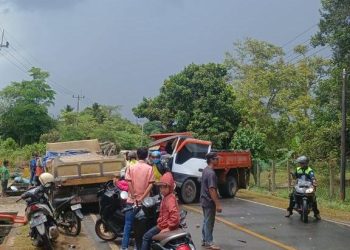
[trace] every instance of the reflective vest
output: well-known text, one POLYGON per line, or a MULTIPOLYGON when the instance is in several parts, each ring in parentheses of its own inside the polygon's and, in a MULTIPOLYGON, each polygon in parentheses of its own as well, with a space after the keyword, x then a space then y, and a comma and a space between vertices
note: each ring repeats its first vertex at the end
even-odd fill
POLYGON ((315 178, 314 174, 314 170, 310 167, 308 167, 305 169, 301 167, 298 167, 296 171, 296 175, 297 179, 301 178, 304 174, 306 178, 306 179, 311 180, 315 178))
POLYGON ((158 168, 154 163, 153 167, 153 171, 156 183, 157 182, 159 182, 162 175, 158 169, 158 168))

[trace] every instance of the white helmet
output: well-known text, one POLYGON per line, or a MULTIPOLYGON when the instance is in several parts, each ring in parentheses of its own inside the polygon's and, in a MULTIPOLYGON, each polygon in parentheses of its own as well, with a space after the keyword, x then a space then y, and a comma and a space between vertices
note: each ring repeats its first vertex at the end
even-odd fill
POLYGON ((46 186, 48 184, 53 184, 54 182, 54 178, 52 174, 48 173, 43 173, 39 176, 39 180, 41 184, 41 185, 46 186))
POLYGON ((296 160, 297 163, 302 164, 308 164, 309 160, 306 156, 303 155, 303 156, 298 157, 296 160))

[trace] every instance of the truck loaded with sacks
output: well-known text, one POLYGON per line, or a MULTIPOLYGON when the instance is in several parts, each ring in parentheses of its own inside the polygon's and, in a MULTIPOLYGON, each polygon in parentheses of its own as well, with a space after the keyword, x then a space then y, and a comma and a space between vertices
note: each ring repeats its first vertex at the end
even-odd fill
POLYGON ((250 151, 220 151, 212 149, 212 143, 209 141, 200 140, 193 138, 192 133, 177 133, 155 134, 150 136, 154 140, 149 146, 150 151, 159 150, 164 156, 163 162, 173 174, 176 183, 179 196, 184 203, 192 203, 199 199, 200 191, 200 186, 202 171, 207 165, 205 158, 206 154, 211 151, 215 151, 219 157, 219 164, 214 169, 218 178, 218 189, 219 193, 222 198, 232 198, 240 188, 246 188, 248 184, 250 170, 252 166, 252 160, 250 151))
POLYGON ((123 155, 117 154, 115 145, 112 143, 99 143, 97 139, 87 140, 52 143, 47 143, 47 151, 45 159, 47 170, 49 172, 54 176, 56 189, 53 195, 57 198, 69 197, 72 195, 78 195, 81 199, 83 203, 97 202, 97 198, 96 194, 103 184, 111 180, 116 176, 119 176, 121 170, 126 164, 125 158, 123 155))

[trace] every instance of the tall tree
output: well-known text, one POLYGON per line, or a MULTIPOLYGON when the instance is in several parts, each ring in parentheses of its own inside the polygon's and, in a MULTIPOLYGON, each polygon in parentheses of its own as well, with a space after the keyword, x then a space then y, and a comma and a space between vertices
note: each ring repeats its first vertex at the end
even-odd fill
POLYGON ((32 68, 29 72, 32 77, 32 80, 19 82, 14 82, 3 89, 0 93, 1 102, 2 104, 0 116, 0 123, 1 135, 6 138, 11 137, 14 139, 21 145, 37 142, 42 134, 50 130, 54 125, 54 120, 48 115, 48 107, 54 104, 54 97, 55 93, 46 82, 49 74, 38 68, 32 68))
POLYGON ((293 139, 298 133, 302 136, 304 130, 309 126, 314 114, 312 112, 315 105, 315 91, 326 74, 327 61, 319 57, 306 57, 306 48, 302 46, 297 46, 295 52, 300 54, 302 58, 297 64, 289 64, 284 61, 284 53, 282 48, 266 42, 253 39, 248 39, 244 41, 235 43, 235 49, 233 53, 227 53, 225 62, 230 69, 232 79, 232 83, 237 92, 237 100, 243 111, 243 118, 254 130, 262 133, 267 136, 267 148, 270 156, 274 156, 279 152, 278 148, 288 148, 293 139))
POLYGON ((313 45, 316 46, 320 45, 323 46, 328 45, 332 48, 335 61, 338 65, 343 65, 341 64, 349 65, 350 57, 350 0, 321 0, 322 6, 320 13, 321 17, 319 24, 319 30, 312 40, 313 45))
POLYGON ((157 97, 143 100, 133 111, 137 117, 145 117, 152 121, 160 121, 167 131, 192 131, 200 138, 210 140, 214 142, 214 146, 220 148, 228 148, 240 120, 240 115, 235 103, 236 97, 232 85, 228 84, 228 75, 226 67, 220 64, 209 63, 204 65, 191 64, 178 74, 170 76, 164 83, 160 90, 160 94, 157 97))

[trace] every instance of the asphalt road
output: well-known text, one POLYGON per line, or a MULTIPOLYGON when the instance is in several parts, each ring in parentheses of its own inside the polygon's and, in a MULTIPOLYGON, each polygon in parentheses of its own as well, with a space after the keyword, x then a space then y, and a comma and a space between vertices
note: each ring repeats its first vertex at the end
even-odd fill
MULTIPOLYGON (((285 218, 283 210, 239 199, 222 200, 223 208, 223 213, 218 215, 218 220, 215 225, 214 234, 214 238, 217 244, 224 250, 239 249, 257 250, 260 249, 326 249, 337 250, 350 249, 350 226, 335 223, 323 220, 315 221, 311 216, 308 225, 301 222, 299 215, 295 214, 290 218, 285 218)), ((104 242, 97 237, 94 231, 94 223, 96 220, 96 215, 92 213, 87 213, 83 224, 83 228, 91 242, 91 249, 119 249, 120 245, 120 239, 113 242, 104 242)), ((187 215, 188 230, 191 234, 197 249, 201 249, 201 227, 202 219, 201 210, 198 204, 182 207, 190 212, 187 215)), ((130 249, 134 249, 131 245, 130 249)))

